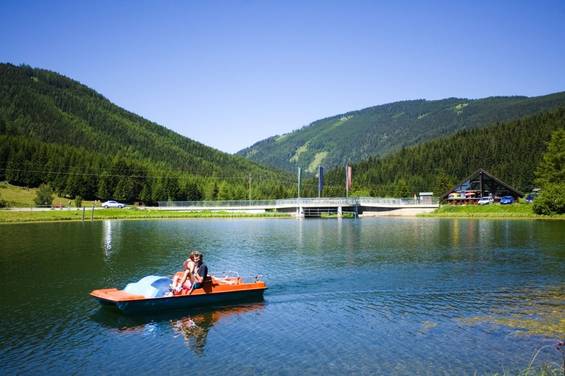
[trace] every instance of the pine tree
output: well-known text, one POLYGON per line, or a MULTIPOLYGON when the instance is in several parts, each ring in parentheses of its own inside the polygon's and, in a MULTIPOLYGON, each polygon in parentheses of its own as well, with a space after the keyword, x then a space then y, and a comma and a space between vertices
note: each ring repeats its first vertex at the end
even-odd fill
POLYGON ((534 200, 533 210, 538 214, 558 214, 565 213, 565 129, 558 129, 553 133, 545 154, 536 172, 537 179, 536 182, 540 185, 541 191, 540 195, 534 200))
POLYGON ((565 183, 565 129, 559 129, 552 133, 551 139, 548 144, 546 153, 544 155, 536 171, 536 183, 542 187, 551 184, 565 183))

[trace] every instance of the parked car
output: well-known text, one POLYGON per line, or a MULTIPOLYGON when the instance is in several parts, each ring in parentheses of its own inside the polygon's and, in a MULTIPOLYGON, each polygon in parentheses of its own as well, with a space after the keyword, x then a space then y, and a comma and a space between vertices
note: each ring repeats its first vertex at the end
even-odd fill
POLYGON ((532 203, 534 200, 535 196, 531 193, 527 195, 525 199, 527 203, 532 203))
POLYGON ((476 192, 472 191, 466 191, 464 194, 465 198, 475 198, 477 194, 476 192))
POLYGON ((504 205, 509 204, 515 203, 513 202, 515 201, 514 197, 510 196, 502 196, 500 200, 500 204, 504 205))
POLYGON ((525 199, 527 203, 532 203, 534 200, 539 194, 540 190, 539 188, 535 188, 532 192, 528 193, 528 194, 525 199))
POLYGON ((104 208, 124 208, 125 206, 126 205, 113 200, 109 200, 109 201, 104 202, 100 205, 104 208))
POLYGON ((494 201, 495 200, 491 197, 483 197, 479 199, 478 202, 479 205, 485 205, 492 204, 494 201))

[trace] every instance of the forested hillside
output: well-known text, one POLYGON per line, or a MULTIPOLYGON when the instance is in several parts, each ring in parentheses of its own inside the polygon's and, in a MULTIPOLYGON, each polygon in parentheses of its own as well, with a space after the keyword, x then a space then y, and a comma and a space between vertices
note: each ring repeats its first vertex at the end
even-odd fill
POLYGON ((129 201, 141 200, 148 203, 160 200, 235 199, 246 198, 284 197, 293 193, 287 189, 289 176, 284 173, 266 168, 239 156, 232 156, 196 142, 116 106, 98 93, 75 81, 53 72, 29 67, 0 64, 0 180, 23 186, 36 186, 42 183, 50 183, 56 191, 74 197, 107 199, 112 198, 129 201))
MULTIPOLYGON (((534 174, 547 148, 552 132, 565 129, 565 107, 560 109, 485 128, 460 131, 454 135, 406 148, 383 158, 373 157, 365 161, 353 164, 353 195, 408 197, 420 191, 432 191, 438 196, 444 193, 454 185, 481 167, 523 192, 528 192, 534 185, 535 178, 534 174)), ((343 168, 336 168, 326 174, 327 189, 324 194, 328 196, 343 196, 345 192, 345 173, 343 168)), ((312 187, 307 194, 314 195, 312 187)))
POLYGON ((383 156, 406 147, 463 130, 488 126, 500 122, 513 120, 539 112, 555 109, 565 104, 565 92, 537 97, 493 97, 474 100, 459 98, 451 98, 440 100, 416 100, 391 103, 322 119, 291 133, 269 138, 237 153, 262 164, 293 171, 299 166, 309 172, 314 172, 319 165, 329 168, 351 162, 357 162, 375 156, 383 156))

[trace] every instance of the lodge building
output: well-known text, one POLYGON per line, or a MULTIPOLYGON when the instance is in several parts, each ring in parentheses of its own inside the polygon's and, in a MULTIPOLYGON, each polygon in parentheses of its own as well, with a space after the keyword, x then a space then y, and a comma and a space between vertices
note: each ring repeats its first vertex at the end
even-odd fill
POLYGON ((492 198, 495 202, 499 201, 502 196, 511 196, 516 200, 524 196, 524 194, 482 169, 479 169, 441 197, 440 201, 444 203, 453 204, 477 204, 480 199, 486 197, 492 198))

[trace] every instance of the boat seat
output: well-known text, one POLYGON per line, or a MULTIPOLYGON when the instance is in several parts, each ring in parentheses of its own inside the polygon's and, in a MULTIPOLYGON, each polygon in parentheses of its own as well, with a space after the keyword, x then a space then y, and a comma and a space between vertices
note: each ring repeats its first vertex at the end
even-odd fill
POLYGON ((241 277, 211 277, 213 286, 214 285, 237 285, 241 283, 241 277))

